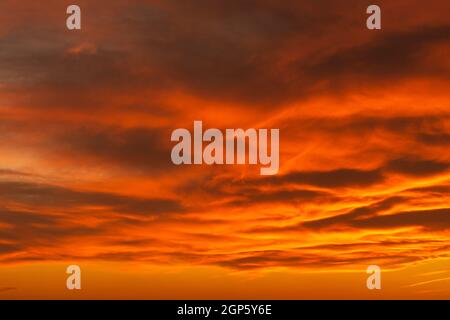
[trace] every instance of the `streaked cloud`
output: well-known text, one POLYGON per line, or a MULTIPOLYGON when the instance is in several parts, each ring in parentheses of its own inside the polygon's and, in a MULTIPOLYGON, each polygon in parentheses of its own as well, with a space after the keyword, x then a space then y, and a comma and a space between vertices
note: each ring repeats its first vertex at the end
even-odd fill
MULTIPOLYGON (((420 0, 383 1, 383 32, 367 32, 364 23, 365 4, 360 1, 206 1, 78 1, 85 15, 82 32, 69 33, 64 27, 65 4, 55 1, 36 2, 3 0, 0 10, 0 264, 53 263, 65 261, 136 263, 146 265, 218 267, 248 272, 271 271, 280 268, 311 271, 364 269, 369 264, 382 265, 384 269, 412 268, 425 261, 438 264, 450 253, 450 152, 449 42, 448 1, 432 0, 426 5, 420 0), (280 174, 264 178, 250 166, 174 166, 170 160, 170 132, 177 128, 191 128, 194 120, 204 120, 205 126, 217 128, 280 128, 280 174)), ((446 282, 438 273, 416 286, 446 282)), ((13 290, 1 285, 0 292, 13 290)))

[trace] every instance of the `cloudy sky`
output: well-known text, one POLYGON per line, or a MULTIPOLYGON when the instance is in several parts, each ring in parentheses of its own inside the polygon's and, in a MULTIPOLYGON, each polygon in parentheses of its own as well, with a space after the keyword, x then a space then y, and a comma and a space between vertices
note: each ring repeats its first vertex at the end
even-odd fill
POLYGON ((66 1, 1 0, 0 11, 0 298, 34 297, 233 298, 328 298, 333 297, 450 298, 450 93, 450 2, 446 0, 412 0, 376 1, 382 8, 382 31, 368 31, 366 25, 367 0, 272 1, 76 0, 82 11, 82 31, 66 30, 66 1), (174 166, 170 160, 170 133, 177 128, 192 129, 194 120, 202 120, 205 128, 280 128, 280 172, 274 176, 259 176, 259 166, 174 166), (82 266, 85 288, 79 293, 65 291, 65 268, 69 263, 82 266), (382 292, 372 293, 365 288, 366 268, 374 263, 386 271, 382 292))

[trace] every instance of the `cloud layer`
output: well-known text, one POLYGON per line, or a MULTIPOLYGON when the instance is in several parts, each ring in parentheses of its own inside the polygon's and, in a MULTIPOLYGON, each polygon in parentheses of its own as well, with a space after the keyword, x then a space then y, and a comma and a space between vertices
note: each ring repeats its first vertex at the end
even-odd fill
POLYGON ((71 33, 64 28, 65 8, 60 1, 35 2, 3 0, 0 6, 0 258, 0 263, 77 260, 82 261, 132 261, 146 264, 219 266, 240 270, 269 270, 282 267, 314 270, 362 268, 373 263, 394 269, 422 261, 450 257, 450 97, 448 90, 450 79, 448 1, 383 1, 383 31, 370 33, 365 27, 365 8, 361 1, 169 1, 79 1, 83 15, 83 31, 71 33), (180 127, 191 128, 194 120, 203 120, 205 126, 217 128, 281 128, 281 167, 278 176, 263 177, 251 166, 208 166, 174 167, 170 161, 170 131, 180 127))

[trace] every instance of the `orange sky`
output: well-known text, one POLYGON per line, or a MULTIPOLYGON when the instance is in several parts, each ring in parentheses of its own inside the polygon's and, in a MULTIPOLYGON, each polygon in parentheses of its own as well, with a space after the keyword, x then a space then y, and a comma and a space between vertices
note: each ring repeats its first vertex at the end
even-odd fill
POLYGON ((1 0, 0 13, 0 298, 339 298, 450 298, 450 93, 450 29, 448 0, 413 0, 377 1, 382 9, 382 31, 368 31, 365 26, 367 1, 346 0, 284 1, 96 1, 76 0, 82 11, 82 31, 68 31, 65 26, 66 1, 1 0), (274 176, 260 176, 258 166, 173 166, 170 157, 170 133, 177 128, 192 128, 194 119, 211 128, 280 128, 280 172, 274 176), (67 264, 79 264, 83 271, 83 289, 78 293, 64 289, 67 264), (366 268, 374 263, 383 269, 383 289, 374 293, 365 288, 366 268))

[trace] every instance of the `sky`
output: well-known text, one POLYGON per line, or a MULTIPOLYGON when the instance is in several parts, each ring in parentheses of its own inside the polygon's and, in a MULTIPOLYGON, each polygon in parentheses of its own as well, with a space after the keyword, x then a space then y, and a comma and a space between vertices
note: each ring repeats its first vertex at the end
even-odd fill
POLYGON ((207 299, 211 298, 284 299, 450 299, 450 28, 448 0, 377 0, 382 12, 382 30, 366 29, 366 8, 372 2, 359 0, 271 1, 142 0, 0 1, 0 299, 94 299, 207 299), (193 129, 194 120, 202 120, 204 128, 280 128, 280 169, 277 175, 261 176, 257 165, 174 165, 171 161, 171 132, 178 128, 193 129), (66 266, 77 263, 82 269, 82 291, 65 289, 66 266), (82 31, 66 30, 66 6, 76 3, 82 10, 82 31), (366 267, 375 264, 382 268, 382 290, 366 289, 366 267))

